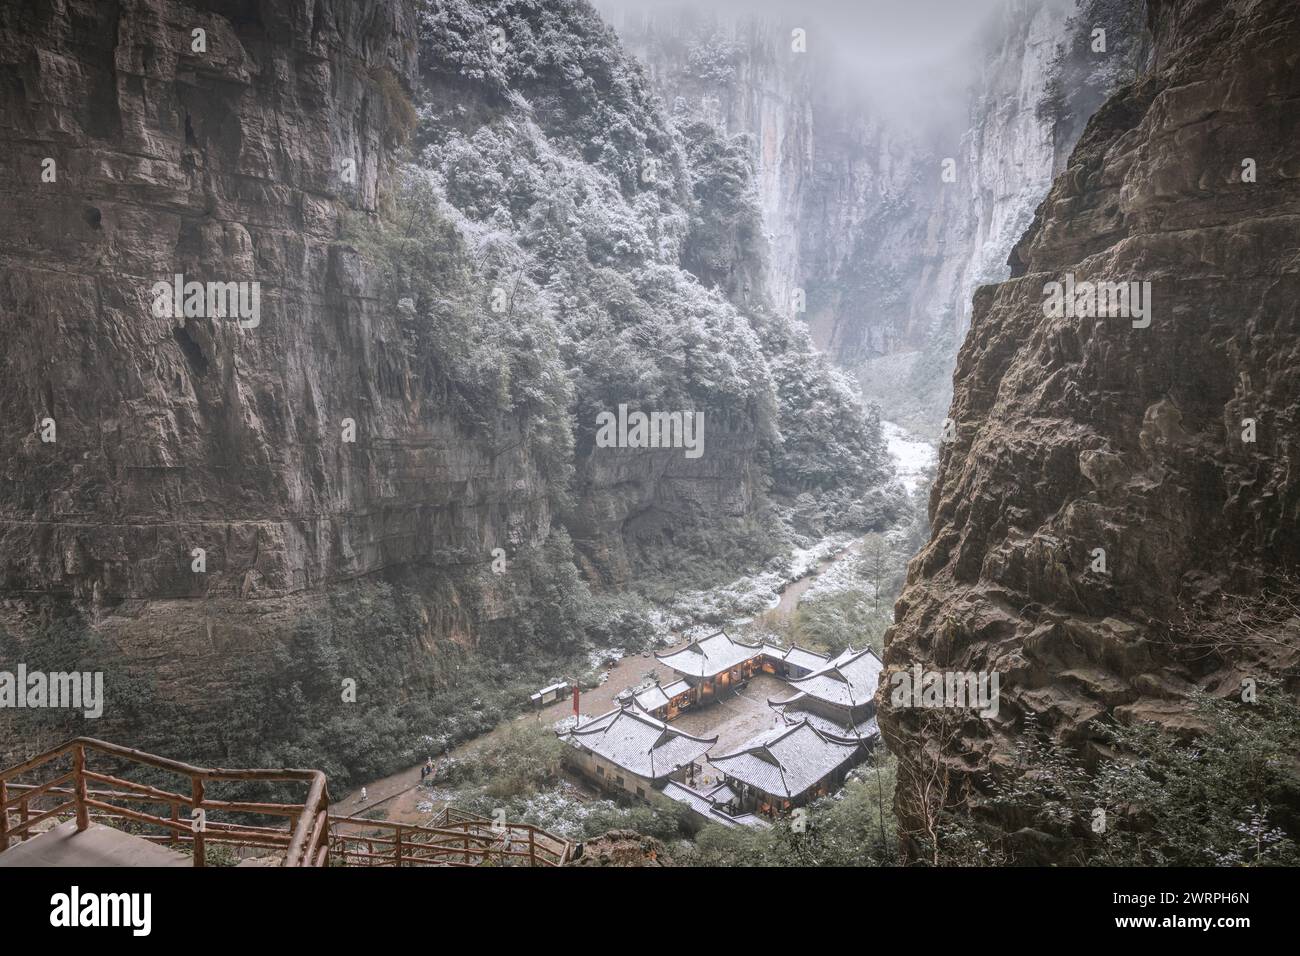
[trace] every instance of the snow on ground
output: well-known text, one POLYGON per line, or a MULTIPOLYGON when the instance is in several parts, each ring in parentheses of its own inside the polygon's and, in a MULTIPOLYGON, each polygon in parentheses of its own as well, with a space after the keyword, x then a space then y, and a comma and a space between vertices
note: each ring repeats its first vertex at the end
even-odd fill
POLYGON ((618 804, 608 799, 590 800, 579 788, 564 780, 558 787, 537 793, 527 799, 519 818, 532 821, 543 829, 570 840, 581 840, 583 836, 583 825, 587 818, 598 813, 614 816, 621 812, 618 804))
MULTIPOLYGON (((911 496, 928 477, 927 472, 936 464, 937 456, 934 447, 928 442, 918 438, 893 422, 882 421, 881 425, 889 453, 894 461, 896 478, 911 496)), ((814 583, 799 596, 801 602, 845 590, 860 590, 866 600, 872 597, 873 585, 860 571, 860 542, 855 542, 852 555, 847 555, 822 569, 814 583)), ((882 533, 889 548, 897 549, 905 538, 910 517, 904 517, 899 523, 882 533)))
MULTIPOLYGON (((770 562, 767 569, 710 589, 680 592, 669 605, 653 609, 649 614, 660 646, 670 646, 685 640, 707 637, 721 628, 735 631, 762 613, 779 607, 782 592, 791 584, 802 579, 821 567, 817 578, 798 600, 851 588, 861 590, 869 597, 872 586, 857 573, 858 560, 848 551, 857 552, 860 539, 849 533, 837 533, 816 541, 806 548, 795 548, 786 559, 770 562)), ((933 446, 894 423, 882 420, 882 430, 896 470, 896 477, 910 495, 921 485, 937 457, 933 446)), ((621 657, 622 651, 597 650, 591 653, 591 667, 601 666, 613 653, 621 657)), ((884 537, 893 547, 906 532, 905 525, 888 529, 884 537)))
POLYGON ((594 649, 588 652, 588 667, 594 669, 616 663, 624 657, 626 653, 624 649, 616 647, 594 649))
POLYGON ((837 592, 847 590, 863 591, 864 597, 870 599, 873 588, 872 583, 864 578, 860 570, 860 551, 856 543, 852 553, 826 566, 811 585, 800 596, 800 603, 837 592))
POLYGON ((422 799, 416 805, 417 811, 421 813, 430 813, 435 810, 436 804, 454 803, 462 794, 457 788, 447 787, 422 786, 418 792, 422 799))
POLYGON ((930 443, 917 438, 899 426, 889 421, 882 421, 881 425, 889 453, 894 460, 899 479, 910 494, 914 493, 924 479, 926 471, 936 463, 937 459, 936 451, 930 443))
POLYGON ((702 637, 716 631, 718 627, 737 628, 758 615, 779 606, 781 592, 790 584, 805 577, 822 562, 848 548, 855 536, 845 533, 837 533, 817 541, 807 548, 796 548, 780 566, 755 574, 742 577, 724 585, 706 590, 681 592, 664 615, 665 622, 671 622, 684 638, 702 637), (698 622, 722 620, 722 624, 692 624, 698 622))

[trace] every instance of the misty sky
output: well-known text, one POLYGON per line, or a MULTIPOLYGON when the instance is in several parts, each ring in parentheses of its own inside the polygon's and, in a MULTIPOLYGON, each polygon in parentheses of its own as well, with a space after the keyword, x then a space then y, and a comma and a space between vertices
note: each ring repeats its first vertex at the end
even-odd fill
POLYGON ((951 62, 952 58, 969 58, 975 35, 994 9, 1006 5, 1007 0, 689 0, 595 0, 595 5, 617 26, 617 15, 620 10, 667 11, 684 7, 696 12, 714 12, 727 18, 757 15, 777 21, 788 27, 803 26, 810 34, 809 53, 814 52, 813 42, 828 39, 866 71, 886 73, 951 62))
POLYGON ((617 30, 627 15, 669 15, 685 11, 692 17, 716 15, 724 25, 755 16, 772 22, 784 32, 797 26, 807 30, 809 57, 825 51, 845 87, 839 92, 873 103, 872 112, 916 129, 939 130, 956 138, 966 126, 969 83, 986 67, 989 54, 988 36, 980 37, 987 27, 995 35, 1003 12, 1017 5, 1058 4, 1072 8, 1075 0, 593 0, 594 5, 617 30))

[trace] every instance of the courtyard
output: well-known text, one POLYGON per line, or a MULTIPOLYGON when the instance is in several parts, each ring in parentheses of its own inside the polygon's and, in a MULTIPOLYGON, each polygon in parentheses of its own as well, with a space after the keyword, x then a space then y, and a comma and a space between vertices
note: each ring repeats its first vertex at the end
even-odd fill
MULTIPOLYGON (((758 672, 740 692, 714 700, 707 705, 684 712, 672 721, 673 726, 697 736, 718 736, 718 741, 711 749, 712 753, 725 754, 735 751, 757 736, 781 725, 782 721, 779 715, 768 706, 768 699, 784 699, 794 692, 788 683, 772 675, 758 672)), ((707 761, 707 756, 703 762, 705 783, 717 781, 721 776, 707 761)))

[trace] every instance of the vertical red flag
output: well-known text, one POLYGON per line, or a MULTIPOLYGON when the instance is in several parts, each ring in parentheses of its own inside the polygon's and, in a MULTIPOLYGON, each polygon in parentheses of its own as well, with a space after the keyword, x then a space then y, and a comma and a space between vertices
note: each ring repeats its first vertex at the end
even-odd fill
POLYGON ((580 691, 578 686, 575 682, 573 689, 573 713, 576 719, 579 715, 579 705, 580 691))

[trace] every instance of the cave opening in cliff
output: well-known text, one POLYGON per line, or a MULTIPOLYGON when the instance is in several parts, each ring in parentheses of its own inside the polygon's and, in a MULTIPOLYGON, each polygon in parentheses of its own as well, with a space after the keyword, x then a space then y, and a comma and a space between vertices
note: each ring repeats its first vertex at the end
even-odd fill
POLYGON ((200 376, 207 372, 209 362, 201 346, 194 339, 183 325, 175 325, 172 330, 173 337, 180 348, 191 371, 200 376))

